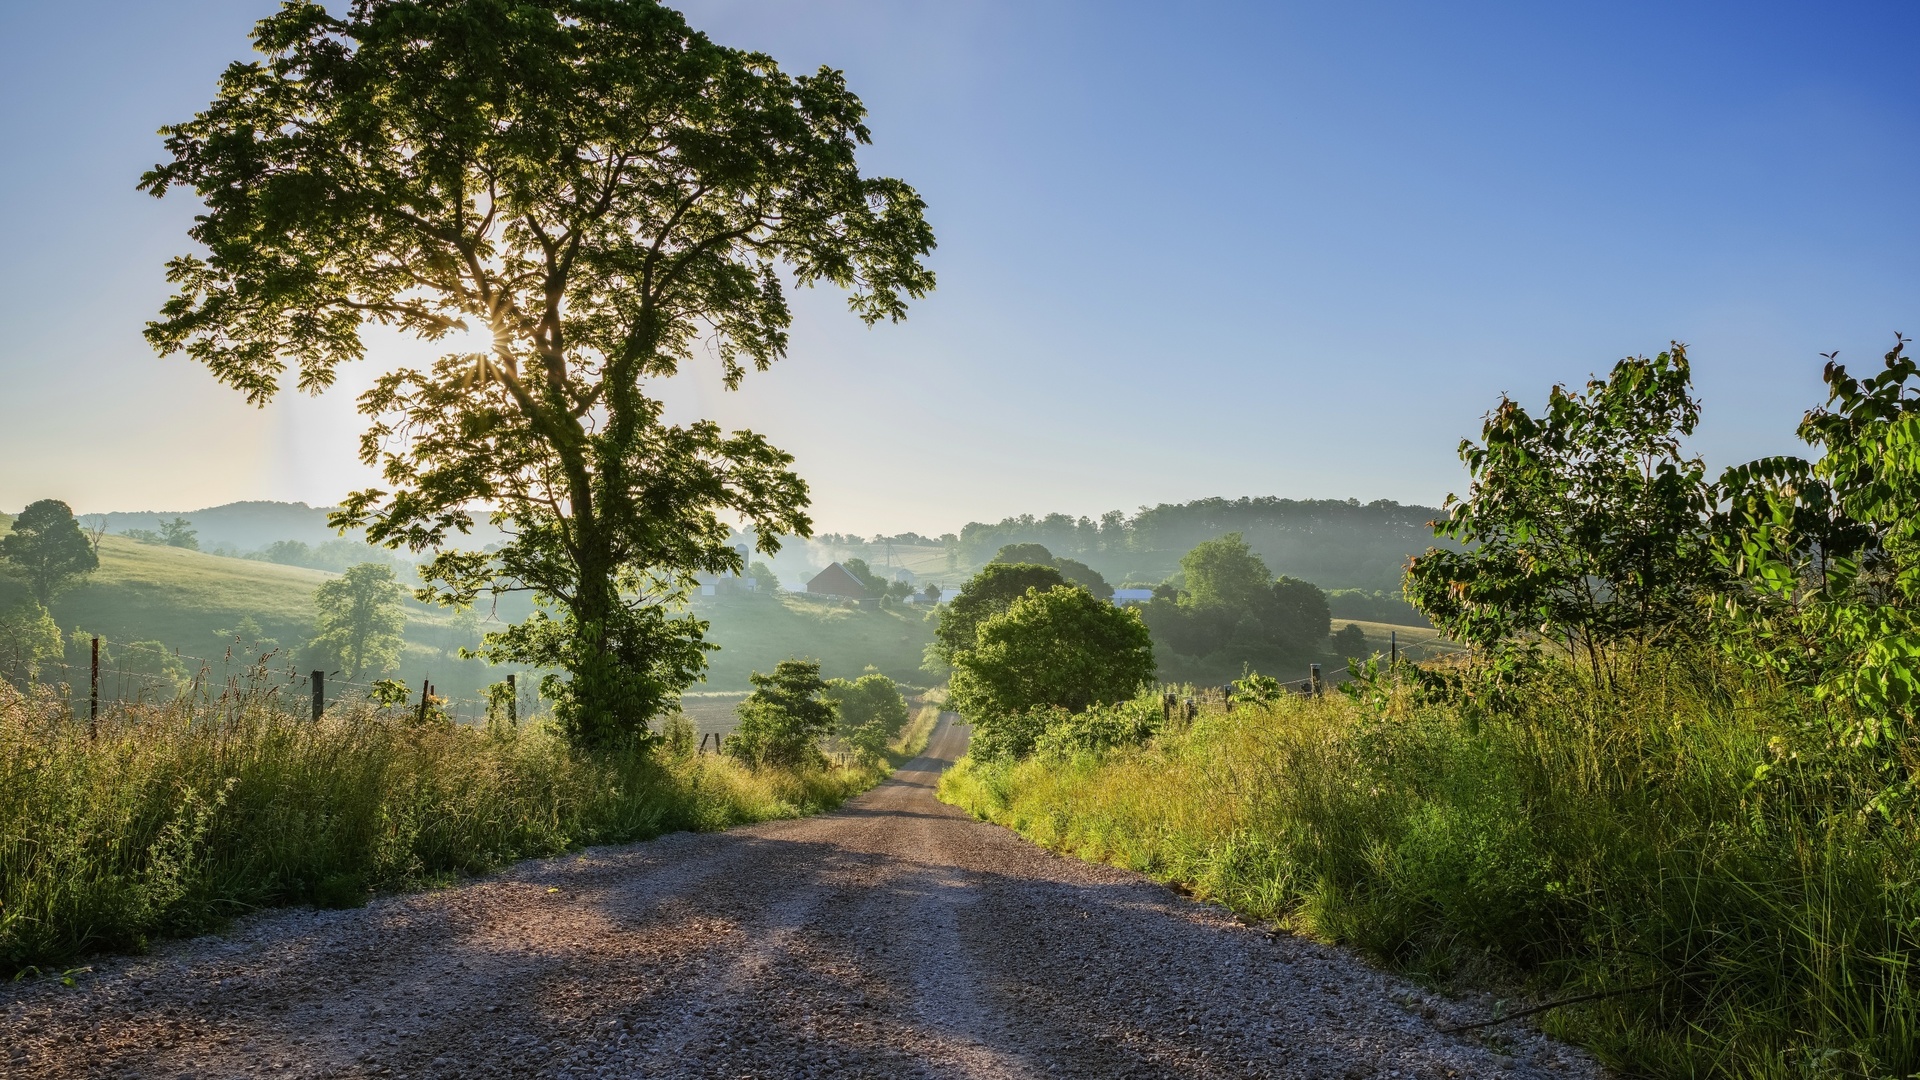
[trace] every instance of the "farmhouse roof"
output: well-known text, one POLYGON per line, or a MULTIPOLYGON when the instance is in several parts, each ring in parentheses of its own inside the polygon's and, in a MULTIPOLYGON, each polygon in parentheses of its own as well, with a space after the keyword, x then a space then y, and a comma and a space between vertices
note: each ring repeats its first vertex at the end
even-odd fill
POLYGON ((865 585, 838 562, 834 562, 807 583, 808 593, 836 595, 863 599, 870 595, 865 585))

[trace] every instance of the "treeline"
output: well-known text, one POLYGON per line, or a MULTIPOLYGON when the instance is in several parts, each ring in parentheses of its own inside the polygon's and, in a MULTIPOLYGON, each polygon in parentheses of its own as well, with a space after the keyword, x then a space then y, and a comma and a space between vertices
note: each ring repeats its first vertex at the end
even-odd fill
POLYGON ((1113 581, 1160 581, 1172 574, 1184 554, 1203 542, 1236 532, 1275 573, 1312 582, 1326 589, 1381 591, 1396 596, 1406 560, 1434 544, 1429 523, 1442 515, 1438 509, 1383 500, 1304 500, 1242 497, 1238 499, 1212 498, 1145 508, 1131 516, 1115 509, 1095 519, 1061 514, 1013 516, 996 523, 968 523, 959 534, 944 538, 958 562, 976 566, 1010 543, 1035 543, 1093 566, 1113 581))

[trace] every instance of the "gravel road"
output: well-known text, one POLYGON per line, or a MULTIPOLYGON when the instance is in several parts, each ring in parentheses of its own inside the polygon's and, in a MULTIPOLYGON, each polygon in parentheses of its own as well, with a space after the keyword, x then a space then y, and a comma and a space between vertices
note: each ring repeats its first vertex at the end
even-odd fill
POLYGON ((226 934, 167 946, 146 957, 102 960, 71 989, 45 977, 0 988, 0 1073, 7 1077, 980 1077, 1597 1077, 1586 1058, 1522 1029, 1483 1039, 1437 1031, 1485 1007, 1437 1000, 1339 950, 1264 932, 1128 872, 1055 856, 1000 828, 975 822, 933 798, 936 776, 965 747, 965 730, 943 721, 924 756, 834 814, 707 834, 687 834, 534 862, 452 889, 380 899, 357 911, 279 911, 243 921, 226 934))

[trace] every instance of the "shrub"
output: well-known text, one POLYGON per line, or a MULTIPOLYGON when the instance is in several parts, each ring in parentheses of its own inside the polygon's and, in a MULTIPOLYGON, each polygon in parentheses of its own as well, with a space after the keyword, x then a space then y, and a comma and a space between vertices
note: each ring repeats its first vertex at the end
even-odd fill
POLYGON ((1066 756, 1088 753, 1097 754, 1123 747, 1139 746, 1153 737, 1161 726, 1163 715, 1160 703, 1155 697, 1148 695, 1112 705, 1097 705, 1076 714, 1058 707, 1035 711, 1036 717, 1044 721, 1044 729, 1033 744, 1033 751, 1043 755, 1066 756))
POLYGON ((740 760, 756 765, 788 767, 820 767, 826 763, 817 742, 832 731, 836 717, 833 702, 820 696, 829 686, 821 677, 818 661, 780 660, 771 676, 753 672, 749 679, 756 688, 736 709, 740 724, 725 740, 724 752, 740 760))

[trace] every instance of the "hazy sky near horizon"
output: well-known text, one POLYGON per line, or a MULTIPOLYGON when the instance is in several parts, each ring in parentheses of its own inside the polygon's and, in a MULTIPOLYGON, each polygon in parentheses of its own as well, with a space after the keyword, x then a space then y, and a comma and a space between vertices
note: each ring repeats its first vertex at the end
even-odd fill
MULTIPOLYGON (((1919 97, 1911 73, 1920 9, 1909 3, 1333 4, 698 0, 682 10, 718 42, 768 51, 789 70, 840 67, 871 112, 866 168, 909 180, 929 202, 940 287, 901 324, 864 329, 831 291, 800 295, 789 358, 728 394, 713 369, 689 371, 661 389, 674 415, 757 429, 798 457, 823 531, 936 533, 1021 512, 1090 513, 1215 494, 1438 501, 1463 479, 1453 448, 1503 390, 1530 404, 1624 356, 1688 342, 1706 415, 1695 445, 1714 467, 1790 448, 1793 423, 1820 398, 1820 352, 1873 366, 1896 332, 1920 330, 1919 97)), ((438 352, 373 333, 373 359, 319 400, 291 393, 256 411, 184 358, 156 358, 139 335, 167 294, 161 264, 186 249, 192 200, 141 196, 133 183, 162 153, 155 129, 199 110, 270 0, 14 2, 0 14, 0 323, 0 510, 55 496, 82 510, 184 510, 251 497, 330 503, 371 479, 354 461, 354 395, 378 369, 438 352)))

